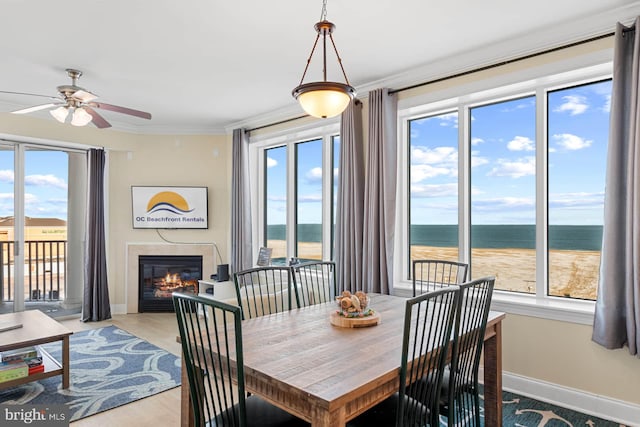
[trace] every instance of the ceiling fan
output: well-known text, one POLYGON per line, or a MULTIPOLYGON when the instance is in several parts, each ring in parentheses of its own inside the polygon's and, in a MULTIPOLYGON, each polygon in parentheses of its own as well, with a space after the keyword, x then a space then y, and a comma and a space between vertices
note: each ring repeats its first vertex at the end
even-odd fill
POLYGON ((0 91, 0 93, 35 96, 49 98, 55 101, 50 103, 35 106, 13 111, 14 114, 24 114, 47 109, 56 108, 49 113, 60 122, 64 123, 70 115, 71 117, 71 124, 77 126, 83 126, 91 122, 98 128, 108 128, 112 125, 94 109, 102 109, 130 115, 146 119, 151 119, 150 113, 129 108, 96 101, 98 96, 81 87, 77 86, 77 82, 83 72, 75 69, 65 69, 72 81, 71 85, 62 85, 57 87, 59 94, 58 96, 53 96, 19 92, 0 91))

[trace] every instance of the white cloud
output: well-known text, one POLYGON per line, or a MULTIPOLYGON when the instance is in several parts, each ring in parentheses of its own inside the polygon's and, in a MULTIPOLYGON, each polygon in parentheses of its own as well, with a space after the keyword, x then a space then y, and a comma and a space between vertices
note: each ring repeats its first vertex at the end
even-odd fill
POLYGON ((47 175, 31 175, 25 176, 25 185, 40 186, 51 186, 63 189, 67 189, 67 184, 61 179, 53 175, 49 174, 47 175))
POLYGON ((564 148, 564 149, 573 151, 583 149, 588 147, 592 145, 593 140, 587 140, 579 136, 567 133, 561 134, 554 134, 553 138, 556 142, 556 144, 564 148))
POLYGON ((604 204, 604 192, 597 192, 593 193, 583 192, 579 192, 575 193, 553 193, 549 195, 549 208, 564 209, 588 208, 593 207, 602 207, 604 204))
POLYGON ((508 150, 513 151, 535 151, 535 142, 528 137, 520 136, 515 136, 515 138, 507 143, 508 150))
POLYGON ((605 97, 605 102, 601 109, 604 113, 610 113, 611 105, 611 94, 606 94, 605 97))
POLYGON ((275 202, 286 202, 286 196, 269 196, 268 195, 267 200, 275 202))
POLYGON ((14 181, 14 172, 11 170, 0 170, 0 182, 13 183, 14 181))
POLYGON ((310 182, 317 182, 322 181, 322 168, 320 167, 315 167, 310 170, 305 174, 305 178, 310 182))
POLYGON ((271 168, 277 166, 278 164, 278 162, 274 159, 270 157, 267 157, 267 161, 266 162, 267 168, 271 168))
POLYGON ((440 126, 449 127, 458 127, 458 114, 457 112, 453 112, 434 117, 434 118, 439 120, 440 122, 440 126))
POLYGON ((479 156, 479 152, 477 151, 472 151, 471 156, 471 167, 473 168, 479 166, 481 166, 489 163, 489 159, 485 157, 479 156))
POLYGON ((436 147, 432 149, 424 147, 411 147, 411 158, 413 164, 430 164, 430 165, 446 163, 447 164, 457 164, 458 154, 456 148, 443 146, 441 147, 436 147))
POLYGON ((457 168, 436 167, 429 165, 414 165, 411 169, 411 183, 418 183, 426 179, 430 179, 439 176, 457 176, 457 168))
POLYGON ((498 198, 494 198, 475 200, 473 202, 473 209, 479 211, 487 212, 491 211, 502 212, 506 210, 510 211, 521 210, 529 210, 535 207, 535 201, 533 198, 521 197, 500 197, 498 198))
POLYGON ((411 185, 410 193, 411 197, 420 198, 425 198, 444 197, 448 196, 455 197, 457 196, 458 183, 448 183, 446 184, 420 185, 411 185))
POLYGON ((553 110, 556 112, 568 112, 572 115, 578 115, 584 113, 589 107, 586 97, 579 95, 569 95, 562 97, 565 102, 555 109, 553 110))
POLYGON ((313 203, 322 202, 322 195, 320 194, 312 194, 310 195, 303 195, 298 197, 298 202, 303 203, 313 203))
POLYGON ((488 176, 493 176, 517 178, 535 175, 535 157, 527 157, 513 161, 505 159, 498 159, 497 164, 488 174, 488 176))
POLYGON ((424 147, 411 147, 411 154, 412 163, 411 170, 411 182, 416 183, 421 181, 439 176, 457 176, 457 171, 458 155, 457 150, 453 147, 437 147, 432 149, 424 147))
POLYGON ((471 145, 476 145, 486 142, 481 138, 476 137, 471 139, 471 145))

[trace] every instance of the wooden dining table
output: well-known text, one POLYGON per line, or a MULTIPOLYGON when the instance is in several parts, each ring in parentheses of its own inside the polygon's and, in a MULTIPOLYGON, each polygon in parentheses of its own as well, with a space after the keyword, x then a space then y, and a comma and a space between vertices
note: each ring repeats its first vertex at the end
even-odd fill
MULTIPOLYGON (((384 295, 371 294, 370 307, 382 316, 379 325, 362 328, 345 328, 331 325, 330 316, 337 308, 335 302, 320 304, 242 321, 245 384, 246 390, 311 423, 312 427, 342 427, 350 420, 398 391, 405 305, 406 298, 384 295)), ((502 390, 501 323, 506 314, 492 311, 489 315, 484 344, 484 409, 485 425, 497 426, 502 424, 502 390)), ((184 362, 182 368, 182 426, 194 426, 186 372, 184 362)))

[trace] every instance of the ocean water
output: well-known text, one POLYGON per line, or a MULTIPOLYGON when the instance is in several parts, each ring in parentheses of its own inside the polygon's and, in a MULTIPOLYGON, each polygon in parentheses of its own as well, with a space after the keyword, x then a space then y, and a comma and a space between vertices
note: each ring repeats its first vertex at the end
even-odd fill
MULTIPOLYGON (((471 232, 472 248, 506 248, 535 249, 535 225, 473 225, 471 232)), ((594 225, 550 225, 549 230, 549 248, 560 250, 577 250, 600 251, 602 239, 602 226, 594 225)), ((412 225, 410 231, 411 245, 421 246, 454 247, 458 245, 458 225, 412 225)), ((321 242, 322 236, 322 226, 318 224, 298 224, 298 240, 302 242, 321 242)), ((267 232, 270 240, 286 240, 285 225, 268 225, 267 232)))

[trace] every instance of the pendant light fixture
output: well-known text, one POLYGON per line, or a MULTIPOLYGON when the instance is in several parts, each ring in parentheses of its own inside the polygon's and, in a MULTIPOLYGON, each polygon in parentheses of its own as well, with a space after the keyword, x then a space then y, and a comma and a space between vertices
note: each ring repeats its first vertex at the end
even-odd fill
POLYGON ((313 47, 302 76, 299 86, 293 89, 292 94, 298 101, 302 107, 309 115, 320 118, 327 118, 336 116, 344 111, 350 102, 356 95, 356 91, 349 83, 334 41, 332 35, 335 28, 334 24, 326 20, 326 6, 327 0, 323 0, 323 4, 320 21, 314 25, 317 35, 313 47), (307 83, 303 83, 305 77, 316 47, 321 36, 322 36, 323 62, 323 81, 307 83), (327 36, 329 37, 337 58, 337 60, 345 80, 345 83, 327 81, 327 36))

